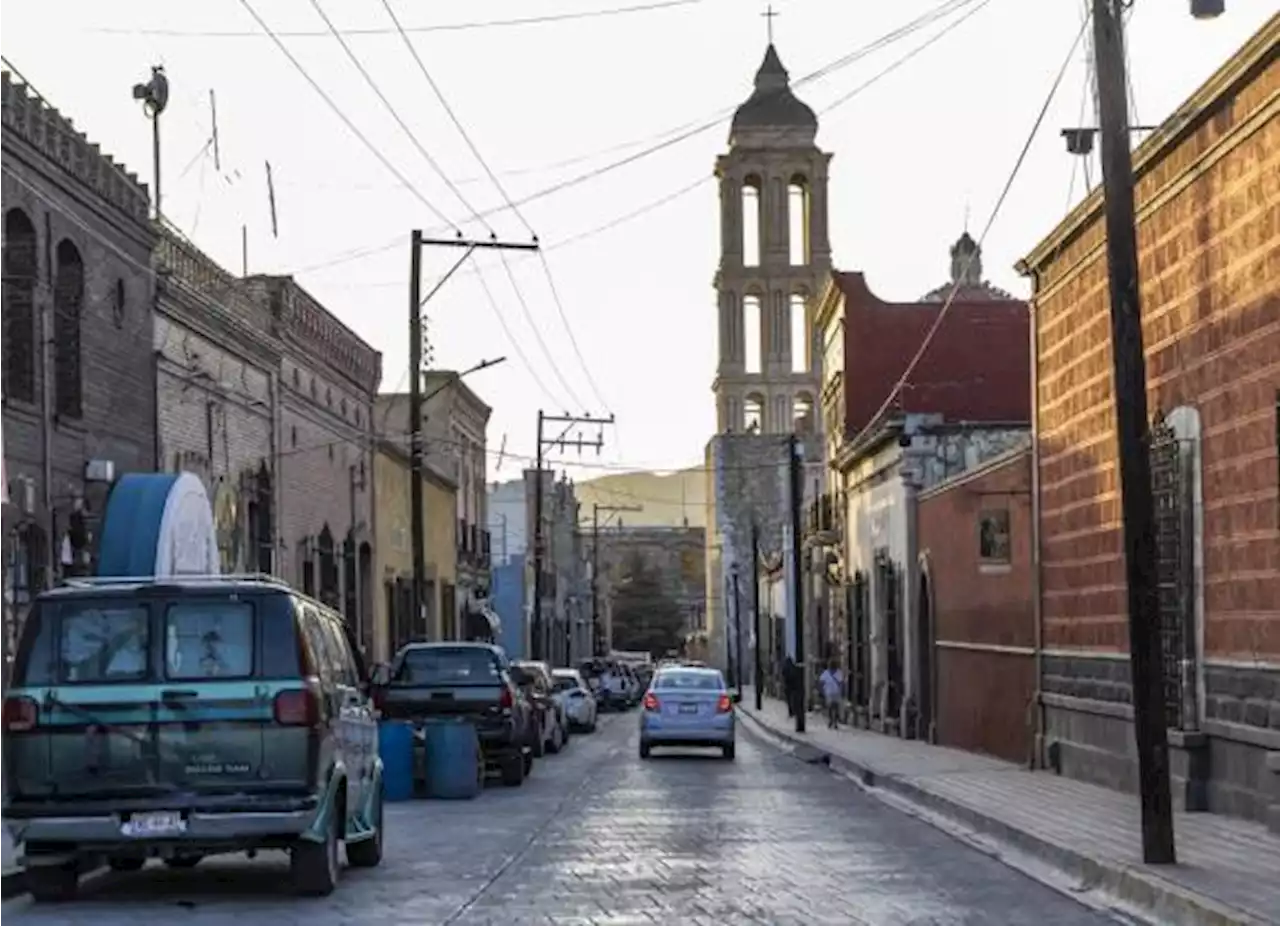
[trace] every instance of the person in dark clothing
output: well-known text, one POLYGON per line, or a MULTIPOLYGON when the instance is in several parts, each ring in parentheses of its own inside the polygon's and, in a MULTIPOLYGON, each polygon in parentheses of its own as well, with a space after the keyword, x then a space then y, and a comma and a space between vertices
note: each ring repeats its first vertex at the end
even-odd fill
POLYGON ((782 672, 782 678, 784 698, 786 702, 789 717, 794 717, 796 700, 795 694, 796 670, 795 664, 791 657, 787 656, 784 662, 782 672))

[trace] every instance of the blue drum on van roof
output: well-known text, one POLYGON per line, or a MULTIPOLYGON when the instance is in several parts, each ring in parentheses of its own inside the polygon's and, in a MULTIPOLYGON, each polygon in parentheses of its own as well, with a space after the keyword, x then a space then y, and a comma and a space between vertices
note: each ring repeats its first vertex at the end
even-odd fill
POLYGON ((198 575, 215 575, 221 571, 212 507, 202 482, 192 473, 131 473, 123 476, 114 486, 109 497, 101 535, 97 574, 103 577, 198 575))

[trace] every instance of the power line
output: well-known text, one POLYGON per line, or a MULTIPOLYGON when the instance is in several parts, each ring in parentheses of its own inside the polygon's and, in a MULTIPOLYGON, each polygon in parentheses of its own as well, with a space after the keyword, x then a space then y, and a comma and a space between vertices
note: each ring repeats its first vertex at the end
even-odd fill
MULTIPOLYGON (((515 203, 483 155, 425 64, 394 11, 389 0, 382 0, 382 5, 391 19, 419 70, 459 134, 508 207, 536 240, 537 236, 532 226, 515 203)), ((546 255, 540 253, 541 262, 557 312, 569 338, 570 345, 596 399, 609 409, 580 348, 555 284, 546 255)), ((515 280, 504 254, 503 261, 514 287, 515 280)), ((565 382, 566 388, 573 398, 572 391, 565 382)), ((524 300, 521 295, 520 300, 523 306, 524 300)))
POLYGON ((504 271, 509 281, 524 315, 542 352, 551 364, 553 372, 560 384, 565 390, 568 397, 576 407, 583 408, 583 404, 574 391, 552 356, 549 350, 511 268, 510 262, 504 254, 500 253, 500 257, 504 271))
MULTIPOLYGON (((706 0, 656 0, 652 2, 620 7, 521 17, 508 19, 436 24, 406 27, 406 32, 419 33, 467 31, 492 28, 538 25, 568 21, 601 18, 656 11, 699 4, 706 0)), ((262 38, 261 33, 253 31, 223 30, 182 30, 149 28, 87 27, 83 31, 99 34, 153 36, 180 38, 262 38)), ((394 29, 369 27, 344 29, 341 33, 349 36, 394 34, 394 29)), ((327 32, 313 30, 279 31, 281 38, 318 38, 328 36, 327 32)))
POLYGON ((476 261, 475 271, 477 280, 509 343, 524 367, 546 398, 555 403, 556 399, 530 362, 521 345, 520 340, 515 337, 503 314, 499 308, 496 299, 476 261))
POLYGON ((347 127, 365 146, 405 187, 417 199, 450 230, 459 231, 456 225, 443 214, 436 206, 423 196, 350 119, 307 71, 278 36, 273 31, 248 0, 240 0, 241 4, 296 69, 347 127))
POLYGON ((967 255, 963 272, 958 274, 944 303, 906 368, 877 410, 855 436, 848 443, 855 446, 874 428, 881 424, 883 416, 896 399, 928 349, 946 317, 973 262, 1002 208, 1049 110, 1092 17, 1086 17, 1070 47, 1069 51, 1052 84, 1022 148, 982 231, 977 240, 977 247, 967 255))
POLYGON ((444 182, 459 201, 486 230, 492 231, 478 215, 475 209, 448 176, 435 159, 427 150, 390 101, 370 74, 336 26, 326 13, 318 0, 310 0, 311 5, 324 22, 350 61, 404 133, 420 155, 444 182))

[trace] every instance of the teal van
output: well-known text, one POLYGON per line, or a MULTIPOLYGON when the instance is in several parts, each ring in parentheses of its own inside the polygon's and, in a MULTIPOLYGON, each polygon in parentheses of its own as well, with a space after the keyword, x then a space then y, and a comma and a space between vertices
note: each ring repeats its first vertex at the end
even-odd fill
POLYGON ((191 867, 210 854, 278 849, 290 852, 293 884, 300 894, 328 895, 339 881, 341 844, 349 865, 366 868, 380 864, 383 842, 383 797, 376 720, 364 668, 342 616, 270 576, 77 579, 37 597, 23 627, 3 708, 4 822, 21 853, 28 889, 38 902, 74 896, 80 873, 104 862, 115 870, 136 870, 155 857, 172 867, 191 867))

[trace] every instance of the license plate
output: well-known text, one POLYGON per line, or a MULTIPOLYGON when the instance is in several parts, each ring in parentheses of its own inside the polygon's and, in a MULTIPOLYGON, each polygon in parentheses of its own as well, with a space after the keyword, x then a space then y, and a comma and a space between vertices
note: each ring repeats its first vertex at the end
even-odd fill
POLYGON ((680 704, 679 712, 683 714, 694 714, 698 713, 698 704, 680 704))
POLYGON ((135 814, 121 824, 122 835, 136 837, 152 837, 170 835, 185 832, 187 828, 187 823, 178 812, 156 812, 152 813, 135 814))

